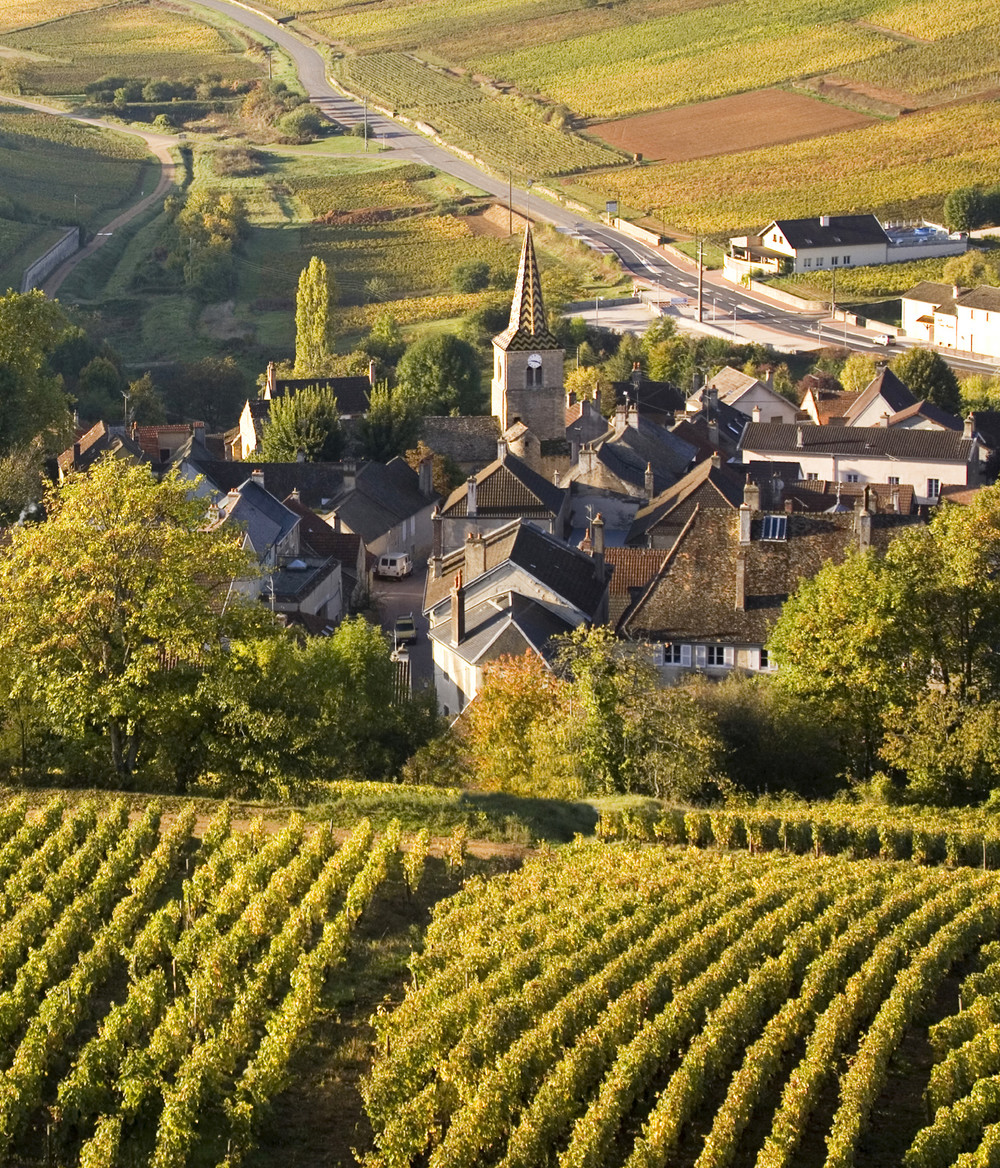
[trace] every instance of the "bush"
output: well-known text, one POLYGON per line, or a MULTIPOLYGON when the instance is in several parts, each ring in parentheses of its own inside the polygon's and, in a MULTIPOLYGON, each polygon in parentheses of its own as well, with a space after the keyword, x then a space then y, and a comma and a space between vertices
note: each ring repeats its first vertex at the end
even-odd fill
POLYGON ((472 293, 484 290, 489 286, 490 278, 490 269, 487 262, 479 260, 461 261, 453 267, 451 278, 452 286, 455 291, 461 293, 472 293))
POLYGON ((311 141, 322 134, 329 123, 312 104, 303 103, 282 116, 278 122, 278 127, 284 134, 301 142, 311 141))

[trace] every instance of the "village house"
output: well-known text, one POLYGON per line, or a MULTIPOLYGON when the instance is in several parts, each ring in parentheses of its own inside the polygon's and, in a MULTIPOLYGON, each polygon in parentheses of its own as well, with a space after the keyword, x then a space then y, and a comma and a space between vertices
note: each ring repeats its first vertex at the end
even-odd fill
POLYGON ((936 347, 977 354, 995 358, 1000 357, 1000 289, 986 285, 971 289, 925 281, 911 289, 902 296, 902 327, 906 335, 936 347))
POLYGON ((686 400, 685 409, 690 414, 698 413, 706 399, 705 394, 714 391, 719 401, 748 417, 756 416, 756 420, 778 423, 795 421, 799 412, 798 407, 773 389, 770 380, 764 381, 726 365, 686 400))

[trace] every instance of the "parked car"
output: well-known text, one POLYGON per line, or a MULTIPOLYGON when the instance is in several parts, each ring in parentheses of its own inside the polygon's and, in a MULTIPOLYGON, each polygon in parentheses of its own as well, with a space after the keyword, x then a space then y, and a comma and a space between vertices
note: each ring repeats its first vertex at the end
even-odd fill
POLYGON ((413 613, 396 618, 394 628, 394 647, 413 644, 417 641, 417 633, 413 613))
POLYGON ((408 576, 412 573, 413 567, 411 556, 407 553, 391 553, 379 557, 375 570, 375 576, 381 578, 402 578, 408 576))
POLYGON ((873 341, 875 344, 886 347, 893 345, 895 339, 888 334, 882 333, 874 336, 873 341))

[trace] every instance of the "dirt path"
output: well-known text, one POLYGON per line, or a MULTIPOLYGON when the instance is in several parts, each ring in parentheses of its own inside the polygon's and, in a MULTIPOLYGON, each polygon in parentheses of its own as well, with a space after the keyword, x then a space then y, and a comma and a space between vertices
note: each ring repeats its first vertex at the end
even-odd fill
POLYGON ((176 165, 169 151, 179 142, 178 137, 125 127, 102 119, 82 116, 37 102, 3 94, 0 99, 4 103, 15 104, 35 111, 63 117, 91 126, 112 130, 141 138, 161 165, 159 180, 151 193, 143 197, 101 227, 89 244, 69 258, 52 273, 40 287, 51 298, 76 266, 106 244, 114 232, 140 215, 165 195, 174 182, 176 165))

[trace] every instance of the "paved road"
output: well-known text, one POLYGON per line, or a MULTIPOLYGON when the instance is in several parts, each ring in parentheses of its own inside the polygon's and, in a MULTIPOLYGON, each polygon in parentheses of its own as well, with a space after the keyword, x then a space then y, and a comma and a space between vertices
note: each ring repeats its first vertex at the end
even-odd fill
MULTIPOLYGON (((828 316, 793 311, 763 297, 736 289, 712 271, 704 276, 703 304, 710 305, 722 336, 731 321, 740 339, 764 339, 780 348, 817 348, 836 340, 854 349, 878 354, 886 351, 875 343, 873 333, 833 322, 828 316)), ((698 295, 695 263, 682 263, 603 224, 581 218, 580 214, 520 188, 513 191, 514 208, 577 238, 599 251, 615 254, 629 273, 660 288, 665 299, 684 297, 689 302, 698 295)), ((294 61, 304 88, 311 101, 332 119, 350 127, 365 118, 364 107, 340 94, 327 80, 324 60, 318 50, 287 29, 248 8, 222 0, 196 0, 202 6, 219 12, 279 45, 294 61)), ((369 131, 387 147, 407 158, 424 163, 464 181, 506 202, 508 193, 507 178, 489 175, 455 154, 379 113, 368 113, 369 131)), ((997 362, 971 357, 947 357, 948 361, 963 371, 996 372, 997 362)), ((714 324, 706 309, 706 324, 714 324)))
POLYGON ((379 579, 374 582, 374 599, 378 612, 381 626, 391 638, 396 617, 413 614, 418 636, 416 644, 409 647, 408 652, 411 663, 411 674, 414 686, 418 688, 431 682, 433 678, 433 668, 430 642, 427 637, 428 622, 421 612, 427 566, 426 561, 405 579, 379 579))

